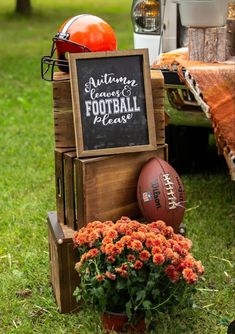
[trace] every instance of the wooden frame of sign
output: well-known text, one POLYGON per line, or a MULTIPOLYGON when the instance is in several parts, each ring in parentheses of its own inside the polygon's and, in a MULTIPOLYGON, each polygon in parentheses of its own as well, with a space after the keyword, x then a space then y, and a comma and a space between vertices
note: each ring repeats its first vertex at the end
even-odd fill
POLYGON ((124 51, 115 51, 88 53, 69 54, 70 74, 73 108, 76 148, 78 157, 84 157, 151 150, 156 149, 156 140, 154 116, 148 55, 147 50, 143 49, 138 50, 124 51))

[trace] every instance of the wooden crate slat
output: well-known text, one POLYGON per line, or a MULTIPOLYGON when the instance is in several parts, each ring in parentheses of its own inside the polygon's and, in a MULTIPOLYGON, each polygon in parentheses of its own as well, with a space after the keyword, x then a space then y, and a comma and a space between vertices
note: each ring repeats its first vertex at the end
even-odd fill
POLYGON ((65 218, 65 196, 64 169, 64 154, 69 152, 72 150, 68 148, 56 148, 54 152, 55 160, 55 180, 56 198, 57 218, 59 223, 64 224, 66 223, 65 218))
POLYGON ((158 145, 166 143, 165 142, 165 124, 164 103, 164 79, 163 74, 159 71, 152 70, 151 73, 151 79, 152 89, 153 101, 154 113, 156 132, 156 137, 157 143, 158 145))
POLYGON ((54 121, 55 141, 56 147, 63 147, 70 148, 68 147, 74 148, 75 146, 75 138, 73 120, 73 113, 70 111, 62 111, 60 112, 55 112, 54 115, 54 121))
POLYGON ((48 235, 49 249, 50 271, 50 278, 55 298, 58 308, 61 313, 66 313, 77 312, 79 308, 74 296, 73 295, 74 290, 79 284, 79 277, 75 269, 75 264, 79 259, 77 249, 74 249, 72 237, 74 233, 74 231, 64 225, 60 225, 57 220, 57 216, 55 212, 50 212, 48 215, 48 235), (55 238, 57 231, 61 228, 63 232, 64 238, 60 239, 55 238))
POLYGON ((64 154, 64 180, 65 202, 65 221, 68 227, 75 229, 75 223, 76 219, 75 212, 75 208, 74 177, 74 158, 76 157, 76 153, 77 152, 73 151, 64 154))
POLYGON ((64 150, 62 149, 59 149, 55 150, 55 175, 56 201, 57 213, 58 219, 60 223, 64 223, 65 221, 65 216, 64 193, 64 181, 63 183, 64 178, 63 167, 63 154, 64 150))

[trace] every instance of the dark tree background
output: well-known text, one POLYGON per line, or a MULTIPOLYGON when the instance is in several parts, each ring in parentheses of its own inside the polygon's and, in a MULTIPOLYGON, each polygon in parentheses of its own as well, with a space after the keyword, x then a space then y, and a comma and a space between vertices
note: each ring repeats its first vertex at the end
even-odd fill
POLYGON ((16 7, 15 11, 18 13, 25 14, 30 14, 32 10, 31 1, 32 0, 16 0, 16 7))

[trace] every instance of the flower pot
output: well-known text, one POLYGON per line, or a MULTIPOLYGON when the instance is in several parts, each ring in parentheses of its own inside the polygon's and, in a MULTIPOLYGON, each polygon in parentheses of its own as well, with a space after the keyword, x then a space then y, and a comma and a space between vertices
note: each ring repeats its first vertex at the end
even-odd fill
POLYGON ((109 312, 105 312, 101 317, 103 327, 106 332, 109 332, 113 330, 119 333, 127 332, 132 333, 136 333, 140 334, 145 332, 146 328, 145 322, 144 319, 141 319, 136 322, 136 324, 132 324, 134 325, 128 323, 128 318, 126 314, 117 313, 109 312))
POLYGON ((228 12, 228 0, 175 0, 174 2, 179 3, 179 10, 180 14, 181 22, 183 26, 192 27, 202 27, 200 28, 209 27, 225 26, 228 12))

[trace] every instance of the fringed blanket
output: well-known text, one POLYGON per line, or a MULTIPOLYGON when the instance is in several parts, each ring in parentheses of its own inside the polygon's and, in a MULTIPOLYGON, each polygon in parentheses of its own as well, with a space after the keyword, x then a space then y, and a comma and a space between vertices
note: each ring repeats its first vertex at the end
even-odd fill
POLYGON ((219 153, 224 155, 229 168, 232 180, 235 180, 235 63, 232 61, 224 63, 207 63, 196 61, 189 61, 187 49, 179 49, 168 53, 162 54, 158 62, 153 65, 154 68, 166 68, 170 70, 177 70, 179 77, 192 92, 205 113, 211 120, 219 152, 219 153), (183 75, 183 68, 187 72, 183 75))

